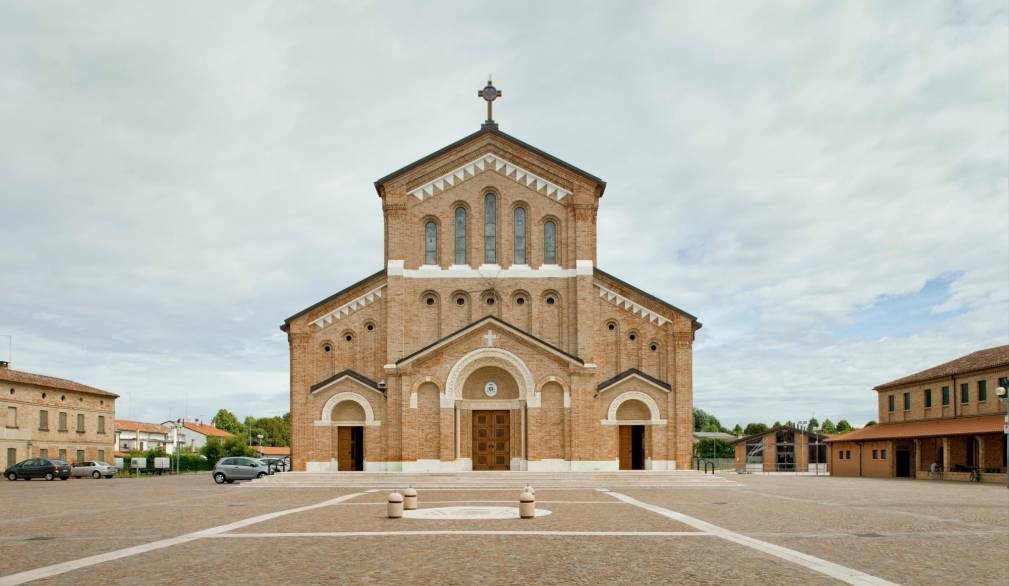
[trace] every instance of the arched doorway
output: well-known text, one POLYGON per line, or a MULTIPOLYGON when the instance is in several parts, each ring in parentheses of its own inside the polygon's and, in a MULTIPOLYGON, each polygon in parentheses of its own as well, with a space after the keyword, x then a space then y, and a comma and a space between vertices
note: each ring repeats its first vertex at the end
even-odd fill
POLYGON ((333 444, 338 471, 364 471, 364 424, 366 417, 363 407, 355 401, 346 400, 337 403, 332 412, 333 430, 333 444))
POLYGON ((471 457, 473 470, 511 470, 513 457, 523 457, 521 436, 524 432, 524 406, 519 402, 520 394, 518 383, 512 374, 499 366, 489 365, 479 367, 467 376, 462 385, 462 398, 464 407, 469 407, 471 430, 471 457), (517 431, 513 414, 520 418, 521 426, 517 431), (516 446, 516 438, 520 445, 516 446))
POLYGON ((619 423, 619 441, 618 454, 620 470, 644 470, 646 457, 645 448, 645 425, 638 423, 651 419, 651 413, 648 406, 640 400, 632 399, 622 402, 618 407, 616 413, 617 421, 626 423, 619 423))

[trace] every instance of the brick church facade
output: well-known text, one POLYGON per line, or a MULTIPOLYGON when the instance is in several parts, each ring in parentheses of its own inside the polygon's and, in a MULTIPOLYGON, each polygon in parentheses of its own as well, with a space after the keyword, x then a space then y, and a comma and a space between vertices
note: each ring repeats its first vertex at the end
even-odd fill
POLYGON ((375 182, 384 212, 385 268, 285 320, 290 348, 292 455, 295 470, 438 471, 486 470, 575 471, 631 469, 671 470, 690 467, 692 440, 692 341, 700 324, 695 317, 596 268, 596 213, 606 185, 602 180, 499 130, 489 117, 480 130, 375 182))

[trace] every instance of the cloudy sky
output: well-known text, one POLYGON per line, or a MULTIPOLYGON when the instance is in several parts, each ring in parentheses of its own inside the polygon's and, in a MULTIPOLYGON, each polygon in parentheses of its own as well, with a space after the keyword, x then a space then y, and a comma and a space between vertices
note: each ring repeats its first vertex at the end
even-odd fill
POLYGON ((599 223, 599 266, 693 313, 705 324, 695 343, 695 403, 729 423, 827 417, 860 423, 875 417, 873 385, 971 351, 1009 342, 1009 20, 1004 0, 988 2, 700 3, 660 2, 368 2, 326 3, 3 2, 0 14, 0 334, 14 335, 14 368, 74 379, 120 393, 118 416, 160 421, 184 415, 209 418, 221 406, 242 415, 280 415, 287 410, 287 344, 278 326, 285 317, 382 267, 382 216, 371 181, 477 129, 485 112, 475 94, 491 72, 504 95, 494 110, 502 129, 608 180, 599 223))

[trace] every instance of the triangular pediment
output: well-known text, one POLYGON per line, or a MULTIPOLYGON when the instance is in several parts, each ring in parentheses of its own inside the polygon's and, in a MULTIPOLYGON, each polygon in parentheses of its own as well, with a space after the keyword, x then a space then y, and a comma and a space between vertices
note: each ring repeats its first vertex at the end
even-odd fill
POLYGON ((485 126, 481 130, 424 157, 376 181, 375 186, 380 196, 384 196, 384 185, 394 180, 404 180, 407 185, 407 193, 419 200, 427 199, 480 175, 490 172, 499 174, 527 188, 557 201, 563 201, 571 195, 574 181, 587 181, 596 185, 596 194, 601 197, 606 185, 604 181, 562 160, 499 130, 494 126, 485 126))
POLYGON ((473 337, 475 333, 480 333, 486 338, 480 342, 482 346, 495 347, 501 335, 514 337, 528 344, 548 353, 561 360, 582 366, 586 363, 581 359, 494 316, 486 316, 402 358, 395 363, 397 367, 406 366, 456 343, 460 343, 473 337))

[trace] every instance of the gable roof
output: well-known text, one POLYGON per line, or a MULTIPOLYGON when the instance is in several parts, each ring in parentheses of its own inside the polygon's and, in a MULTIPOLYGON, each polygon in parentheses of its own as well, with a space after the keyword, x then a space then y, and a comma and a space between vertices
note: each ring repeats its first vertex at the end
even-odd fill
POLYGON ((322 300, 317 302, 285 319, 283 324, 279 327, 283 331, 288 331, 291 322, 296 319, 314 310, 339 298, 355 288, 372 280, 380 276, 384 276, 386 272, 384 268, 364 278, 333 294, 322 300))
POLYGON ((530 334, 519 328, 492 315, 488 315, 435 341, 396 361, 397 366, 411 362, 471 332, 486 323, 493 323, 504 329, 545 349, 561 358, 577 364, 581 366, 585 364, 582 359, 559 348, 544 340, 530 334))
POLYGON ((169 430, 166 426, 159 424, 142 422, 131 420, 115 419, 115 429, 118 431, 139 431, 149 433, 167 434, 169 430))
POLYGON ((0 381, 24 384, 40 387, 60 390, 73 391, 107 397, 118 398, 117 394, 106 391, 70 380, 43 375, 15 370, 3 366, 0 370, 0 381))
POLYGON ((597 385, 597 392, 602 392, 611 387, 629 378, 636 378, 659 388, 665 391, 671 391, 671 385, 668 383, 641 371, 635 368, 630 368, 605 381, 597 385))
POLYGON ((385 394, 384 388, 380 386, 377 382, 351 369, 345 369, 315 384, 311 385, 310 389, 310 393, 314 393, 317 391, 336 383, 345 378, 349 378, 377 392, 385 394))
POLYGON ((441 156, 475 139, 485 135, 491 135, 512 143, 537 155, 555 164, 584 177, 596 183, 600 186, 599 196, 601 197, 606 187, 605 181, 575 166, 521 140, 499 130, 497 124, 485 124, 477 131, 467 136, 390 173, 374 182, 375 189, 379 196, 382 196, 381 186, 393 179, 441 156))
POLYGON ((881 440, 902 438, 931 437, 953 435, 969 435, 995 433, 1002 435, 1005 415, 1000 413, 988 415, 950 418, 921 420, 909 422, 877 424, 830 437, 826 441, 831 443, 836 442, 881 440))
POLYGON ((184 421, 182 424, 185 428, 209 437, 219 437, 226 438, 233 437, 233 434, 210 425, 201 424, 190 421, 184 421))
POLYGON ((1009 366, 1009 345, 1004 345, 977 351, 955 359, 874 387, 875 390, 935 379, 949 377, 1004 366, 1009 366))
POLYGON ((701 328, 703 324, 699 322, 697 317, 655 296, 619 278, 594 266, 594 276, 612 281, 618 285, 629 289, 651 301, 688 318, 693 322, 693 328, 695 331, 701 328))

